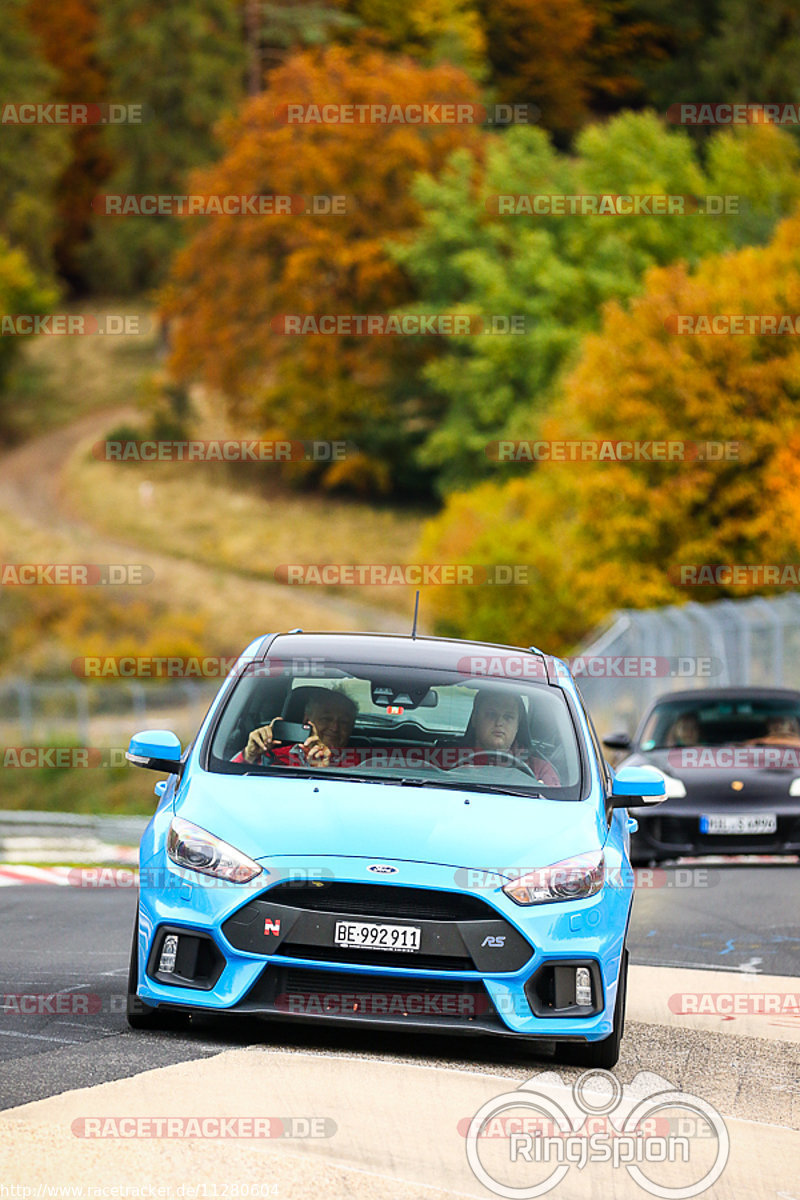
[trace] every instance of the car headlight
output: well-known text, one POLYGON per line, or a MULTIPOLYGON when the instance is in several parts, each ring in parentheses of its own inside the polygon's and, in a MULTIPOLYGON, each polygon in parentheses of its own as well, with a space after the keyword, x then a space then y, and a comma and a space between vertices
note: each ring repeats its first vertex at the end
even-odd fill
POLYGON ((186 820, 175 817, 171 823, 167 839, 167 855, 176 865, 234 883, 247 883, 263 870, 259 865, 241 852, 205 830, 186 820))
POLYGON ((679 799, 684 798, 687 794, 684 783, 680 779, 662 772, 665 783, 666 799, 679 799))
POLYGON ((789 795, 793 797, 800 796, 800 777, 797 777, 792 780, 789 790, 789 795))
POLYGON ((604 854, 600 851, 573 857, 528 873, 509 883, 503 889, 504 893, 518 905, 528 905, 586 898, 595 894, 602 888, 604 879, 604 854))

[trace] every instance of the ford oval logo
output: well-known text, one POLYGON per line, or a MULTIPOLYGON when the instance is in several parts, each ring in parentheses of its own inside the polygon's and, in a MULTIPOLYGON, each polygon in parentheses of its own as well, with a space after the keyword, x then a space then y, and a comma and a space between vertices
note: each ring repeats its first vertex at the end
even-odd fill
POLYGON ((385 864, 373 864, 367 867, 367 870, 373 873, 385 875, 397 873, 397 868, 393 866, 385 864))

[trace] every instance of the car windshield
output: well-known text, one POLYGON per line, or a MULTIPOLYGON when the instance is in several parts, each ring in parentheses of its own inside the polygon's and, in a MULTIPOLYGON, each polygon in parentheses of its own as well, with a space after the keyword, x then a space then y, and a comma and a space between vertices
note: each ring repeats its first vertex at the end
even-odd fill
POLYGON ((235 684, 214 730, 206 765, 210 771, 269 775, 314 774, 375 782, 439 786, 477 791, 490 790, 573 800, 581 798, 581 760, 574 725, 562 690, 543 683, 472 677, 443 669, 403 668, 315 659, 313 666, 266 660, 249 666, 235 684))
POLYGON ((760 744, 800 746, 800 703, 777 699, 728 699, 703 702, 702 697, 695 701, 666 701, 657 705, 647 721, 640 740, 640 747, 642 751, 687 746, 756 745, 760 744))

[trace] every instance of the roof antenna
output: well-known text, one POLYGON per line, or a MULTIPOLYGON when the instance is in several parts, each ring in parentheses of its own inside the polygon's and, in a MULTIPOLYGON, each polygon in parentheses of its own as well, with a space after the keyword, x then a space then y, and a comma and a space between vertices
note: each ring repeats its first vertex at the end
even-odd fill
POLYGON ((412 631, 411 634, 411 638, 415 640, 416 634, 419 604, 420 592, 418 589, 416 593, 414 614, 412 631))

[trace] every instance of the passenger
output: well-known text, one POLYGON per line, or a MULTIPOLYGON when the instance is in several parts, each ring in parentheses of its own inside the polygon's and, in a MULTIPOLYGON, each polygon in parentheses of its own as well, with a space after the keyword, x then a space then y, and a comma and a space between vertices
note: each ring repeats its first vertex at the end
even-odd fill
POLYGON ((233 758, 232 762, 245 762, 252 765, 268 765, 272 762, 287 764, 298 760, 299 755, 311 766, 326 767, 330 764, 332 752, 346 748, 353 730, 357 709, 356 703, 343 693, 332 689, 318 688, 306 703, 302 722, 311 725, 311 733, 303 743, 285 743, 276 746, 272 728, 277 718, 251 732, 244 750, 233 758))
MULTIPOLYGON (((558 774, 550 763, 534 754, 530 735, 525 707, 521 697, 513 693, 490 690, 477 691, 468 724, 461 744, 476 751, 497 752, 506 751, 528 764, 539 782, 547 786, 561 786, 558 774)), ((502 766, 502 758, 497 763, 502 766)))
POLYGON ((752 740, 750 744, 764 744, 800 746, 800 723, 797 718, 789 715, 778 715, 767 718, 767 733, 758 738, 752 740))

